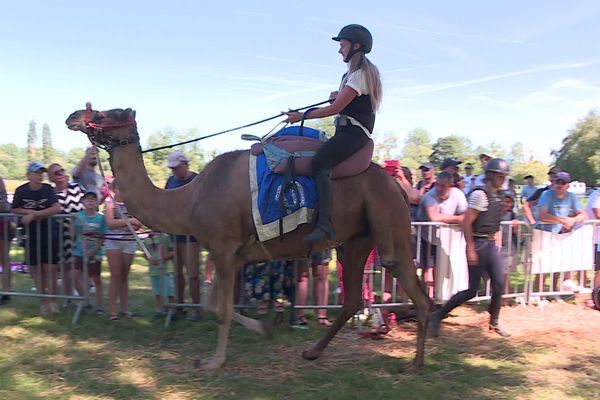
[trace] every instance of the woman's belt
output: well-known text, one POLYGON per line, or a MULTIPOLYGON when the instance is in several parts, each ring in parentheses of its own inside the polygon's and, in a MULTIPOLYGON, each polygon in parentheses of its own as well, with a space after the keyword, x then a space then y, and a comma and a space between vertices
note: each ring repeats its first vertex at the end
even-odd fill
POLYGON ((368 138, 371 138, 371 132, 363 125, 357 120, 351 116, 345 115, 339 114, 341 115, 337 115, 334 119, 334 126, 337 127, 345 127, 351 125, 352 125, 356 126, 360 128, 364 131, 368 138))
POLYGON ((477 239, 490 240, 494 240, 495 238, 496 233, 479 233, 475 232, 472 234, 473 238, 477 239))

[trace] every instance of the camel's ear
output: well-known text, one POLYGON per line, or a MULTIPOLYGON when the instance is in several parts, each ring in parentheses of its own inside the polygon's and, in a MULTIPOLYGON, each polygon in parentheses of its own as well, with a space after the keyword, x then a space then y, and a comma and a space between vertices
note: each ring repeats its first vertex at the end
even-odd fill
POLYGON ((125 109, 122 115, 122 120, 127 120, 127 121, 131 120, 135 120, 135 111, 130 108, 126 108, 128 109, 125 109))

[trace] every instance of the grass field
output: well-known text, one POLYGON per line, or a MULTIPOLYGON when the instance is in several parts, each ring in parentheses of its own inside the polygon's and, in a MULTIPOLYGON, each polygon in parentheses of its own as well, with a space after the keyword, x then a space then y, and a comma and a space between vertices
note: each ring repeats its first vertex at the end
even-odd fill
MULTIPOLYGON (((426 365, 422 372, 410 377, 397 373, 397 368, 413 356, 415 343, 415 324, 406 322, 379 341, 360 338, 350 325, 343 329, 321 359, 311 363, 302 359, 299 354, 322 335, 323 329, 311 321, 308 330, 293 329, 285 324, 277 326, 274 339, 267 340, 236 325, 232 328, 227 364, 220 370, 203 374, 192 368, 194 360, 211 354, 216 344, 217 326, 213 316, 206 316, 201 323, 179 320, 165 330, 162 320, 152 320, 152 301, 146 267, 137 258, 131 276, 131 307, 141 317, 110 322, 105 318, 85 313, 75 327, 70 324, 72 310, 52 317, 38 317, 38 304, 34 299, 14 298, 11 305, 0 308, 0 399, 388 399, 583 399, 600 398, 600 344, 595 336, 600 330, 600 312, 581 308, 571 304, 552 304, 543 308, 503 307, 501 320, 514 337, 507 340, 489 333, 486 329, 487 315, 481 306, 461 307, 443 325, 441 337, 428 340, 426 365)), ((32 280, 26 275, 21 275, 15 280, 19 289, 29 290, 32 280)))

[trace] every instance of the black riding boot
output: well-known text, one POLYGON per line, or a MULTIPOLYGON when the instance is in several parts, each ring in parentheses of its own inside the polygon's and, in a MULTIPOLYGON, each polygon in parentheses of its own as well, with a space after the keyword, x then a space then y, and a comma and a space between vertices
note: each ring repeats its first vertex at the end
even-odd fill
POLYGON ((318 195, 318 210, 316 223, 313 229, 304 239, 304 241, 312 243, 322 242, 333 238, 335 235, 331 222, 331 205, 332 201, 331 188, 331 170, 322 170, 315 173, 316 186, 318 195))

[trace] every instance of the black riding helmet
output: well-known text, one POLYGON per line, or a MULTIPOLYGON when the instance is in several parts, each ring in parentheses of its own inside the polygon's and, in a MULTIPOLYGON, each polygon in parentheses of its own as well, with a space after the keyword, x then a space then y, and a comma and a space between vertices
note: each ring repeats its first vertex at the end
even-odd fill
POLYGON ((488 162, 485 169, 485 172, 494 172, 503 174, 507 175, 510 174, 510 168, 508 163, 506 160, 499 158, 493 158, 488 161, 488 162))
POLYGON ((371 33, 364 26, 357 24, 351 24, 343 27, 340 31, 338 35, 332 38, 333 40, 338 41, 345 39, 351 43, 352 47, 344 61, 347 63, 356 52, 362 52, 366 54, 372 50, 373 40, 371 33), (360 44, 360 48, 355 50, 354 46, 355 42, 360 44))

